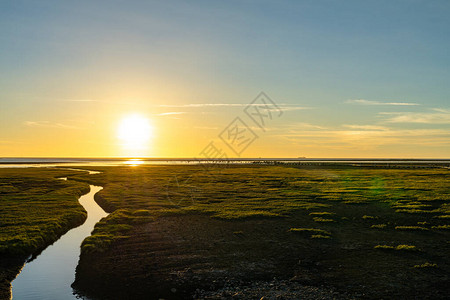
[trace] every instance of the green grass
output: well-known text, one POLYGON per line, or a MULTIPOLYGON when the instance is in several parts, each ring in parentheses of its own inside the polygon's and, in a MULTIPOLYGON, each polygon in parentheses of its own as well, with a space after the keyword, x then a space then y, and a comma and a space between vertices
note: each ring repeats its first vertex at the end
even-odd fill
POLYGON ((331 233, 327 231, 322 229, 312 228, 291 228, 290 227, 289 232, 291 232, 305 236, 310 236, 311 239, 330 239, 331 237, 331 233))
POLYGON ((429 214, 436 213, 433 211, 417 209, 397 209, 396 212, 399 213, 417 214, 429 214))
POLYGON ((429 229, 424 227, 418 226, 396 226, 395 229, 397 230, 414 231, 428 231, 429 229))
POLYGON ((0 254, 9 255, 29 255, 52 243, 68 230, 83 223, 87 216, 85 211, 78 201, 79 196, 88 192, 89 188, 88 184, 72 181, 64 181, 55 178, 82 173, 75 171, 30 168, 26 169, 12 169, 0 168, 0 254))
POLYGON ((438 266, 437 264, 428 262, 425 262, 425 263, 417 265, 414 265, 414 268, 437 268, 438 266))
POLYGON ((446 259, 450 209, 450 171, 442 169, 399 169, 335 167, 303 168, 276 166, 231 166, 208 175, 201 166, 155 166, 91 167, 103 173, 92 175, 74 171, 44 169, 0 170, 0 249, 3 253, 29 253, 52 242, 61 234, 85 219, 85 213, 76 198, 86 191, 87 183, 104 186, 95 199, 110 215, 97 224, 92 235, 82 243, 82 255, 99 253, 104 256, 118 243, 124 243, 137 234, 140 229, 160 218, 193 219, 200 215, 205 219, 220 223, 233 239, 233 243, 251 240, 252 236, 245 224, 263 224, 273 222, 269 244, 279 236, 294 249, 300 248, 318 255, 326 250, 333 255, 326 260, 339 272, 339 278, 371 281, 356 274, 359 269, 381 274, 391 267, 392 274, 398 271, 411 271, 411 267, 419 262, 417 258, 438 262, 441 270, 447 270, 449 264, 446 259), (400 255, 402 260, 388 251, 367 251, 377 256, 354 256, 356 249, 371 249, 378 244, 378 249, 388 249, 410 254, 400 255), (62 176, 73 179, 66 182, 54 178, 62 176), (313 241, 327 240, 332 237, 332 243, 313 241))
POLYGON ((308 214, 311 216, 331 216, 335 215, 335 213, 329 212, 313 212, 308 214))
POLYGON ((377 217, 375 216, 365 215, 361 217, 363 218, 361 219, 366 219, 364 220, 369 219, 377 219, 377 217))
POLYGON ((373 224, 375 225, 371 225, 371 228, 379 229, 383 229, 387 227, 387 224, 373 224))
MULTIPOLYGON (((108 185, 100 194, 100 202, 111 212, 118 208, 163 210, 167 209, 182 210, 188 208, 189 212, 207 213, 214 217, 229 219, 237 219, 253 217, 253 213, 269 217, 277 216, 284 217, 297 210, 315 210, 332 206, 334 201, 348 204, 387 203, 397 212, 416 214, 445 213, 445 203, 438 203, 450 198, 448 188, 442 183, 448 174, 439 170, 415 170, 337 169, 333 169, 334 175, 330 177, 320 170, 298 169, 299 168, 242 166, 226 168, 210 175, 200 166, 143 166, 141 167, 96 167, 105 173, 89 176, 78 176, 78 180, 87 180, 99 184, 108 185)), ((310 215, 321 217, 333 215, 332 211, 312 211, 310 215)), ((366 218, 377 217, 365 214, 366 218)))
POLYGON ((95 226, 91 235, 84 240, 81 246, 81 250, 83 254, 96 252, 99 253, 103 252, 108 249, 111 244, 118 240, 124 239, 128 238, 128 233, 131 232, 134 226, 146 223, 152 222, 154 219, 150 211, 141 209, 139 210, 132 211, 125 209, 119 209, 110 214, 108 217, 101 220, 95 226))
MULTIPOLYGON (((125 209, 129 211, 144 209, 156 218, 178 219, 182 222, 202 215, 212 219, 212 224, 218 222, 224 233, 216 247, 226 254, 235 245, 251 243, 238 251, 238 257, 254 257, 261 249, 277 243, 300 252, 293 255, 290 250, 277 253, 277 261, 292 261, 293 265, 299 257, 312 257, 331 267, 321 270, 326 278, 336 278, 346 287, 359 285, 387 291, 383 298, 388 298, 390 293, 398 293, 397 286, 405 286, 402 278, 410 279, 411 267, 426 259, 438 263, 441 271, 448 269, 449 265, 446 255, 448 251, 448 231, 444 229, 448 219, 433 216, 450 215, 450 171, 442 169, 399 169, 336 167, 302 168, 275 166, 259 166, 244 165, 225 168, 211 174, 205 173, 202 166, 150 166, 128 167, 103 167, 95 168, 104 173, 90 176, 77 176, 81 180, 85 180, 105 186, 96 199, 110 212, 125 209), (266 234, 255 239, 255 233, 248 224, 266 224, 274 224, 266 234), (414 224, 437 232, 431 240, 428 231, 406 228, 414 224), (388 246, 389 251, 366 251, 361 249, 371 249, 378 244, 388 246), (245 235, 236 232, 244 231, 245 235)), ((98 225, 91 240, 85 241, 83 254, 100 250, 102 256, 108 254, 115 244, 126 245, 143 224, 130 224, 134 229, 112 233, 105 222, 98 225)), ((417 272, 425 275, 409 282, 432 286, 437 279, 428 278, 428 272, 417 272)), ((225 265, 233 265, 232 261, 220 254, 217 258, 203 258, 213 265, 217 261, 226 260, 225 265)), ((149 251, 144 245, 142 251, 149 251)), ((365 288, 364 293, 371 288, 365 288)))
MULTIPOLYGON (((364 211, 357 217, 367 221, 381 219, 388 223, 382 215, 390 208, 389 219, 392 227, 399 231, 427 231, 432 225, 436 229, 445 229, 445 224, 435 223, 446 218, 433 218, 435 214, 445 215, 450 209, 446 202, 450 194, 448 186, 444 184, 449 177, 449 171, 433 169, 425 170, 370 169, 364 168, 333 168, 330 172, 319 169, 306 169, 277 166, 232 166, 210 173, 205 172, 202 166, 154 166, 132 167, 95 167, 102 174, 90 175, 78 175, 71 178, 104 186, 103 190, 96 196, 96 200, 108 213, 122 208, 129 211, 148 210, 153 217, 159 217, 179 215, 204 214, 212 218, 230 221, 251 219, 288 218, 295 213, 303 211, 312 217, 312 223, 337 224, 334 216, 339 216, 339 220, 345 220, 349 226, 359 227, 352 212, 364 211), (427 227, 406 225, 419 222, 427 222, 427 227), (367 206, 383 208, 374 212, 367 211, 367 206), (335 206, 349 206, 347 210, 336 211, 335 206)), ((387 224, 375 224, 369 227, 388 231, 387 224)), ((106 230, 97 230, 94 234, 105 234, 106 230)))
POLYGON ((324 218, 318 217, 313 217, 313 220, 316 222, 322 223, 326 223, 335 222, 335 220, 331 219, 324 218))
POLYGON ((441 215, 437 216, 434 216, 434 218, 445 219, 450 219, 450 215, 441 215))
POLYGON ((417 251, 417 250, 416 246, 412 245, 405 245, 401 244, 403 245, 392 246, 388 245, 378 245, 374 246, 374 249, 389 250, 406 251, 417 251))
POLYGON ((447 225, 440 225, 430 227, 433 229, 442 230, 450 230, 450 225, 446 224, 447 225))
POLYGON ((417 251, 417 250, 416 246, 412 245, 398 245, 396 248, 396 250, 412 251, 417 251))
POLYGON ((311 239, 330 239, 331 237, 332 236, 326 235, 311 235, 311 239))
POLYGON ((374 249, 389 250, 394 250, 395 248, 394 246, 384 245, 378 245, 374 246, 374 249))

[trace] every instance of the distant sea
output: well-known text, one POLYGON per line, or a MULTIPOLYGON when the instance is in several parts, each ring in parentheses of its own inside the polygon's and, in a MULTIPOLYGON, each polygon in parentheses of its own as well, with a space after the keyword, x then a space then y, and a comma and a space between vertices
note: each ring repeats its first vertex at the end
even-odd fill
POLYGON ((4 157, 0 159, 0 168, 11 167, 73 166, 110 166, 131 165, 156 164, 192 164, 218 162, 223 163, 230 163, 239 164, 252 163, 256 164, 261 163, 283 163, 309 165, 328 164, 361 165, 382 165, 397 164, 420 165, 424 166, 429 165, 450 167, 450 159, 397 159, 393 158, 377 159, 372 158, 362 159, 351 158, 347 159, 335 158, 233 158, 217 160, 213 159, 197 158, 66 158, 48 157, 44 158, 34 157, 4 157))

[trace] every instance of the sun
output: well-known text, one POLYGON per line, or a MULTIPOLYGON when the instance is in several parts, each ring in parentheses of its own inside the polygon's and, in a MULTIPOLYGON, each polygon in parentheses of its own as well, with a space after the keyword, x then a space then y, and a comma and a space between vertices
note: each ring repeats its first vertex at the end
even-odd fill
POLYGON ((143 116, 138 114, 132 114, 124 117, 120 122, 117 135, 122 144, 126 149, 133 150, 144 150, 148 148, 148 144, 153 135, 153 127, 150 122, 150 120, 143 116))

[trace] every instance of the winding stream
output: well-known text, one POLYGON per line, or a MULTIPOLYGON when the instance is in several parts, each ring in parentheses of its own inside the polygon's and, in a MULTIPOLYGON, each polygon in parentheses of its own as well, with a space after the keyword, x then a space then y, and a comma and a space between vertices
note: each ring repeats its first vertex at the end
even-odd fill
MULTIPOLYGON (((102 189, 102 187, 90 185, 90 192, 80 197, 79 202, 87 212, 87 220, 80 226, 69 231, 53 244, 45 249, 38 257, 30 262, 26 263, 21 272, 12 283, 12 291, 13 299, 24 300, 40 299, 53 300, 77 299, 71 286, 75 278, 75 270, 78 263, 80 251, 80 245, 85 238, 90 235, 96 223, 102 218, 108 215, 94 200, 94 195, 102 189)), ((90 174, 98 173, 89 170, 90 174)), ((59 178, 65 181, 66 178, 59 178)))

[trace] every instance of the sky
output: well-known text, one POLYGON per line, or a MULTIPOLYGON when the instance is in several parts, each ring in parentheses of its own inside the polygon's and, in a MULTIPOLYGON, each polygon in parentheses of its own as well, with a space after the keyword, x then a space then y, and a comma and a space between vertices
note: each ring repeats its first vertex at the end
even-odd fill
POLYGON ((107 157, 130 156, 166 157, 213 157, 219 155, 230 157, 396 158, 450 158, 450 1, 384 0, 212 1, 46 1, 0 0, 0 157, 107 157), (146 129, 124 127, 123 123, 133 117, 144 121, 146 129), (131 140, 123 135, 130 131, 131 140))

